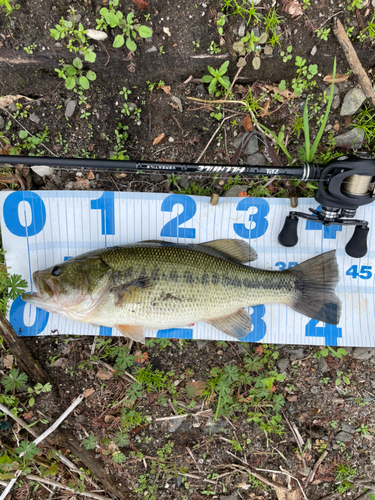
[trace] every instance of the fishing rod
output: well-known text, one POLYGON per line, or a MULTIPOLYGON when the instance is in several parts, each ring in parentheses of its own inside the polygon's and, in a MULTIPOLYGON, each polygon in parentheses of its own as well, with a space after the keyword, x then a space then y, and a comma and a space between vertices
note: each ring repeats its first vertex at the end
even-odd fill
POLYGON ((223 165, 113 160, 39 157, 7 156, 0 156, 0 164, 17 164, 33 166, 37 164, 65 168, 84 168, 143 173, 225 174, 247 177, 264 176, 280 176, 318 182, 318 188, 314 199, 322 206, 320 211, 310 208, 310 213, 291 211, 286 218, 284 226, 278 237, 279 243, 285 247, 294 247, 298 241, 298 222, 300 218, 320 223, 326 226, 334 225, 343 226, 355 226, 354 233, 345 248, 347 254, 354 258, 361 258, 367 254, 367 238, 369 230, 369 225, 367 221, 354 219, 357 209, 373 202, 375 195, 375 161, 369 156, 365 154, 360 156, 344 155, 331 161, 325 165, 306 162, 297 167, 270 167, 243 165, 223 165))

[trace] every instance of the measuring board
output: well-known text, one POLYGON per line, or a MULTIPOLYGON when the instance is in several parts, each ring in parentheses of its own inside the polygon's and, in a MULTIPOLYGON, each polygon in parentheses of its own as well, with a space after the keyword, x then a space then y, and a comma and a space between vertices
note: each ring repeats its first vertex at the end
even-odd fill
MULTIPOLYGON (((368 253, 363 259, 353 259, 346 255, 344 248, 354 229, 337 226, 325 227, 315 222, 300 220, 298 230, 299 242, 294 248, 284 248, 278 244, 277 238, 290 208, 288 199, 256 198, 220 198, 218 206, 209 205, 209 198, 175 194, 157 194, 113 192, 43 191, 0 191, 1 229, 7 264, 13 274, 20 274, 29 284, 28 291, 33 291, 32 273, 91 250, 141 241, 158 239, 170 242, 196 243, 225 238, 245 239, 258 252, 258 258, 251 266, 271 270, 284 270, 326 251, 336 249, 341 278, 336 290, 343 306, 340 324, 334 327, 308 318, 281 304, 258 305, 248 309, 252 318, 253 330, 243 341, 290 344, 375 347, 375 330, 373 326, 375 313, 374 281, 375 237, 375 210, 371 204, 358 209, 357 218, 367 220, 370 225, 368 253)), ((24 302, 19 296, 10 306, 9 319, 17 334, 25 336, 68 334, 122 336, 117 330, 73 321, 44 311, 24 302)), ((167 330, 147 330, 146 337, 223 340, 234 340, 203 321, 191 326, 167 330)), ((299 199, 298 211, 307 212, 309 207, 318 208, 314 199, 299 199)))

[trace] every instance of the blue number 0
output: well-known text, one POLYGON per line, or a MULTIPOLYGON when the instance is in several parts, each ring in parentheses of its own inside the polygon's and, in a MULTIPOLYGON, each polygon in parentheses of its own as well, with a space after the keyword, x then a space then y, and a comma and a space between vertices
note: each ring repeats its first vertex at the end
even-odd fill
POLYGON ((49 313, 39 308, 36 308, 36 315, 34 324, 31 326, 26 326, 24 322, 24 314, 25 308, 27 304, 21 299, 20 295, 12 304, 10 311, 10 322, 15 331, 17 335, 24 336, 34 336, 38 335, 43 332, 47 324, 49 316, 49 313))
POLYGON ((161 212, 172 212, 174 205, 182 205, 184 209, 182 213, 178 215, 167 223, 161 230, 160 236, 178 238, 195 238, 195 228, 183 228, 178 226, 193 218, 196 212, 196 203, 191 197, 183 195, 171 195, 164 199, 161 208, 161 212))
MULTIPOLYGON (((3 210, 4 221, 10 232, 17 236, 21 237, 34 236, 43 230, 46 220, 46 211, 44 203, 40 196, 33 192, 18 191, 11 194, 7 197, 4 203, 3 210), (28 226, 21 224, 18 213, 19 205, 23 201, 28 203, 31 209, 32 219, 28 226)), ((25 216, 25 225, 26 223, 26 214, 25 216)))
POLYGON ((236 210, 247 212, 250 208, 254 207, 257 209, 257 213, 249 215, 250 226, 255 222, 255 228, 247 229, 244 223, 234 223, 233 228, 237 235, 248 240, 251 239, 258 238, 264 235, 268 227, 268 221, 266 218, 270 210, 268 202, 263 199, 251 198, 243 198, 238 204, 236 210))

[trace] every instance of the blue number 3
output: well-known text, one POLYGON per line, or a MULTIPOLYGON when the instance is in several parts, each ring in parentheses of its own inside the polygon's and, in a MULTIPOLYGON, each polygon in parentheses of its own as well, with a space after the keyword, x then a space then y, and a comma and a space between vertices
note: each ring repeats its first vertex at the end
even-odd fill
POLYGON ((266 218, 270 210, 268 202, 263 199, 249 198, 245 198, 239 202, 236 210, 246 212, 250 208, 254 207, 257 209, 257 213, 249 215, 250 227, 248 230, 244 223, 234 223, 233 228, 237 235, 248 240, 258 238, 264 235, 268 227, 268 221, 266 218), (253 222, 255 223, 255 227, 251 228, 253 222))

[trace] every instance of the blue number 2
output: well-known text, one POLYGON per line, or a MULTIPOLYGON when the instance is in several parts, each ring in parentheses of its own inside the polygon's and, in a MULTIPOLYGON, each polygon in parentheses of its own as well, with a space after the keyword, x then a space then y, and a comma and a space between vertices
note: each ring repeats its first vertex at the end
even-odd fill
POLYGON ((196 203, 191 197, 183 195, 177 195, 173 194, 165 198, 162 204, 161 209, 162 212, 172 212, 174 205, 182 205, 184 209, 182 213, 178 215, 167 223, 161 230, 160 236, 166 237, 183 238, 195 238, 195 228, 183 228, 178 226, 193 218, 196 212, 196 203))
POLYGON ((248 230, 244 223, 237 223, 233 224, 233 228, 237 235, 248 240, 258 238, 264 235, 268 227, 268 221, 266 218, 270 210, 270 206, 266 200, 259 198, 243 198, 238 204, 236 210, 247 212, 250 208, 254 207, 257 209, 257 213, 249 215, 250 227, 254 222, 256 226, 248 230))

